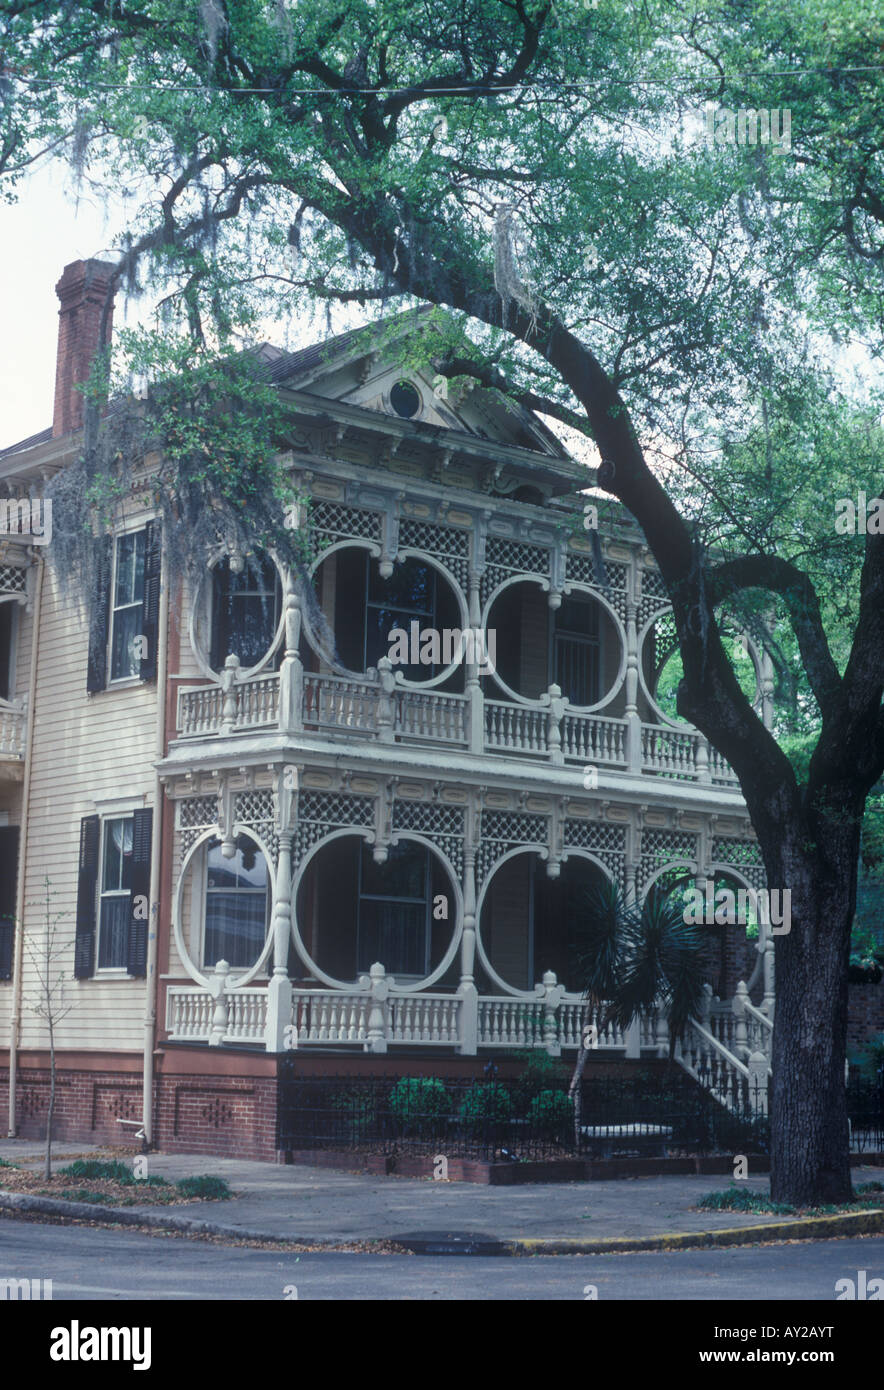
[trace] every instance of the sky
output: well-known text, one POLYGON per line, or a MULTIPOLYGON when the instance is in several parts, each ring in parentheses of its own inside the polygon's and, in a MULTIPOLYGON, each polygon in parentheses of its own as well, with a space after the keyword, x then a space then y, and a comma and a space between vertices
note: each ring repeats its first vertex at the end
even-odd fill
POLYGON ((66 170, 54 164, 31 176, 21 187, 17 203, 0 203, 0 449, 47 427, 52 419, 59 304, 54 289, 66 263, 107 253, 115 227, 92 197, 76 197, 66 170))

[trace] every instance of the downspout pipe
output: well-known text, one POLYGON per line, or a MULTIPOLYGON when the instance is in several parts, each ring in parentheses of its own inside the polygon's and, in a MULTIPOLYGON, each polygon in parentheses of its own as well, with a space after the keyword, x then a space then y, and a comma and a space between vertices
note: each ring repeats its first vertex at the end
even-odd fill
MULTIPOLYGON (((143 1147, 146 1151, 153 1144, 153 1096, 158 982, 157 975, 161 857, 163 844, 162 821, 164 802, 162 782, 156 773, 153 800, 153 831, 150 886, 150 925, 148 935, 145 990, 142 1123, 143 1147)), ((159 645, 157 667, 157 702, 155 748, 157 764, 165 755, 168 648, 169 598, 167 574, 161 572, 160 610, 158 623, 159 645)))
POLYGON ((8 1137, 13 1138, 16 1132, 17 1080, 23 981, 25 875, 28 838, 29 809, 32 772, 34 732, 36 720, 37 665, 39 646, 45 562, 43 553, 36 556, 38 567, 34 597, 28 695, 26 740, 20 828, 16 898, 13 988, 13 1008, 10 1031, 8 1137))

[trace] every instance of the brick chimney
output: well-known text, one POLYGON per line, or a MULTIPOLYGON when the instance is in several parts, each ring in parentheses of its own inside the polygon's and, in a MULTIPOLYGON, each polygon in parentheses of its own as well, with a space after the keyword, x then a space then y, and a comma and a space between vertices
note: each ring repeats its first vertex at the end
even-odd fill
MULTIPOLYGON (((102 318, 115 265, 94 259, 76 261, 66 266, 55 288, 60 302, 53 426, 53 436, 61 436, 80 429, 83 424, 85 397, 76 387, 88 379, 93 359, 100 345, 102 318)), ((113 316, 112 302, 107 325, 107 344, 110 340, 113 316)))

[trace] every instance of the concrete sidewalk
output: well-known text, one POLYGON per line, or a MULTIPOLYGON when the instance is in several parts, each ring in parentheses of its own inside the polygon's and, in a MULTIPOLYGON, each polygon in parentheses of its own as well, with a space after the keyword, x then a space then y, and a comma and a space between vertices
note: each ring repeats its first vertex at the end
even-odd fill
MULTIPOLYGON (((127 1213, 200 1220, 220 1224, 232 1232, 303 1243, 354 1243, 412 1237, 430 1241, 459 1235, 479 1243, 535 1241, 598 1241, 668 1237, 676 1233, 700 1233, 797 1223, 801 1218, 692 1210, 703 1193, 728 1188, 729 1178, 712 1175, 646 1177, 593 1182, 501 1187, 397 1177, 382 1178, 324 1168, 273 1165, 203 1155, 148 1154, 148 1173, 173 1181, 186 1176, 209 1174, 224 1177, 236 1195, 229 1201, 184 1203, 169 1209, 134 1206, 127 1213)), ((16 1163, 39 1166, 41 1146, 32 1141, 0 1140, 0 1157, 16 1163)), ((104 1157, 105 1151, 84 1144, 55 1145, 55 1169, 73 1154, 104 1157)), ((853 1168, 854 1184, 884 1179, 884 1168, 853 1168)), ((740 1186, 768 1192, 768 1176, 751 1174, 740 1186)))

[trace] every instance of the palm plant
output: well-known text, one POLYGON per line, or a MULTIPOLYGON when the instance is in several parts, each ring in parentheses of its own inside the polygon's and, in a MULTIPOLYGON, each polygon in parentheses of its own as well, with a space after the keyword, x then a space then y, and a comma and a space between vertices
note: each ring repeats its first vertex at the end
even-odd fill
MULTIPOLYGON (((616 883, 585 889, 581 906, 581 947, 575 958, 586 1002, 585 1020, 602 1010, 598 1026, 601 1031, 612 1023, 625 1031, 638 1017, 660 1004, 668 1018, 670 1059, 690 1020, 699 1011, 703 981, 702 956, 703 938, 695 926, 685 923, 681 897, 656 884, 640 907, 626 902, 616 883)), ((581 1117, 581 1084, 588 1051, 584 1029, 569 1092, 574 1104, 575 1142, 579 1145, 581 1117)))

